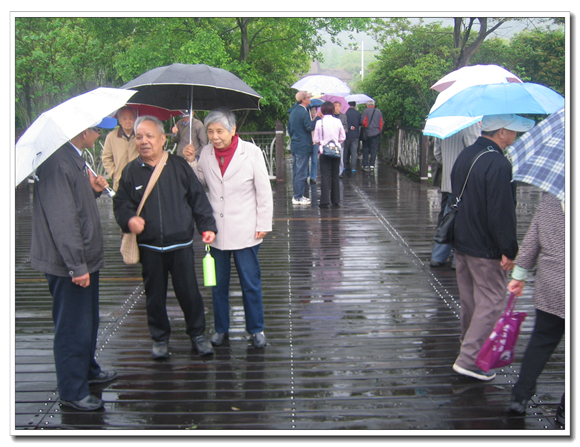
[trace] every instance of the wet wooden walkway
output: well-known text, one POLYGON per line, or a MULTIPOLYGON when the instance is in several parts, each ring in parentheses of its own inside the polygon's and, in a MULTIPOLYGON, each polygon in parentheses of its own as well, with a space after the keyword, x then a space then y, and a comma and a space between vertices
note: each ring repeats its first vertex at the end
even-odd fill
MULTIPOLYGON (((181 312, 174 297, 168 300, 173 331, 170 345, 171 357, 163 361, 152 361, 139 266, 124 266, 118 251, 120 236, 109 197, 99 199, 105 239, 106 268, 101 271, 101 320, 97 359, 103 368, 117 370, 119 379, 94 390, 106 402, 104 410, 86 414, 59 406, 52 354, 51 300, 44 277, 30 268, 29 259, 31 205, 31 188, 16 190, 15 303, 15 410, 13 427, 21 436, 38 429, 131 430, 198 430, 242 430, 274 430, 268 434, 304 434, 309 430, 356 429, 379 435, 410 433, 406 430, 540 430, 542 434, 565 434, 553 418, 565 383, 564 341, 542 375, 526 417, 507 416, 507 403, 534 320, 530 286, 517 306, 528 313, 518 346, 517 363, 501 370, 492 382, 483 382, 457 375, 451 368, 459 348, 459 305, 454 270, 428 267, 439 203, 439 190, 409 179, 383 163, 372 173, 344 174, 341 208, 296 207, 291 204, 291 181, 274 185, 275 215, 274 231, 267 237, 261 248, 267 347, 256 351, 246 337, 240 291, 235 274, 232 280, 233 326, 229 342, 216 349, 215 356, 199 358, 186 335, 181 312)), ((539 200, 539 191, 526 186, 519 188, 518 231, 522 239, 539 200)), ((202 288, 207 311, 208 334, 214 329, 210 290, 202 288)), ((197 271, 200 278, 202 246, 197 244, 197 271)), ((315 203, 318 184, 310 188, 315 203)))

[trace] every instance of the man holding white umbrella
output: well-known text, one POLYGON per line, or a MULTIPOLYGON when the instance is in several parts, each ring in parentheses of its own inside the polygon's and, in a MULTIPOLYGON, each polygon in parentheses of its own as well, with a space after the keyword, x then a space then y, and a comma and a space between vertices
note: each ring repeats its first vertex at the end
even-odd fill
POLYGON ((45 274, 53 300, 54 342, 54 355, 60 400, 62 404, 83 411, 97 410, 103 406, 103 401, 89 392, 89 384, 108 382, 116 377, 116 372, 101 370, 95 359, 95 353, 99 320, 99 271, 104 265, 103 239, 99 213, 95 199, 109 185, 101 175, 96 177, 86 168, 82 150, 91 148, 99 136, 102 128, 114 128, 117 121, 113 118, 106 118, 99 123, 84 130, 62 146, 37 168, 34 182, 31 258, 31 267, 45 274))
POLYGON ((89 385, 109 382, 117 376, 115 372, 101 370, 94 357, 95 353, 99 320, 99 271, 104 265, 103 239, 99 213, 95 199, 105 189, 109 190, 107 181, 101 176, 94 175, 81 154, 83 150, 93 147, 103 128, 114 128, 118 122, 113 118, 103 118, 123 106, 135 92, 110 88, 99 88, 72 98, 41 114, 16 143, 15 186, 34 172, 32 239, 30 256, 32 268, 45 273, 53 300, 54 352, 58 389, 62 404, 83 411, 92 411, 103 407, 103 401, 89 392, 89 385))

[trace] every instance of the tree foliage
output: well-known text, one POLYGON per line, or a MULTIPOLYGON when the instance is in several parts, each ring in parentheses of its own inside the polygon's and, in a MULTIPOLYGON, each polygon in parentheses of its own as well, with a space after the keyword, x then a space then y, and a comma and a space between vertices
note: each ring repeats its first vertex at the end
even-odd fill
POLYGON ((120 86, 148 70, 177 62, 195 64, 202 63, 231 71, 262 95, 261 111, 244 114, 247 128, 273 128, 276 119, 287 120, 287 109, 292 105, 295 91, 290 87, 310 68, 310 61, 320 57, 319 48, 324 42, 319 31, 324 30, 334 42, 341 31, 364 31, 370 19, 361 18, 251 17, 140 17, 50 18, 25 17, 16 19, 16 77, 17 121, 27 126, 39 113, 69 97, 98 86, 120 86))

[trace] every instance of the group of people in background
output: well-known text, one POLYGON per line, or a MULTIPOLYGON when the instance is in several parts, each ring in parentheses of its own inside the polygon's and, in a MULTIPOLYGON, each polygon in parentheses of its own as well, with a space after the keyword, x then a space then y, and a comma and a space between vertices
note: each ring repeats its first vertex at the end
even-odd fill
POLYGON ((341 112, 342 103, 326 101, 319 107, 311 104, 312 94, 304 91, 299 91, 296 95, 296 102, 291 109, 287 129, 291 141, 290 146, 292 158, 293 182, 293 193, 292 204, 297 205, 311 205, 311 199, 305 195, 308 177, 311 185, 316 184, 318 168, 320 171, 320 208, 340 207, 340 190, 339 183, 342 173, 348 170, 356 172, 362 128, 366 136, 362 139, 362 169, 366 171, 374 170, 379 146, 380 134, 383 128, 383 119, 381 111, 376 107, 373 100, 368 101, 365 109, 362 113, 357 110, 355 102, 350 102, 346 113, 341 112), (323 147, 331 141, 340 147, 340 157, 325 155, 323 147))
MULTIPOLYGON (((260 264, 258 258, 259 245, 272 229, 273 207, 272 191, 261 148, 238 137, 234 113, 226 110, 213 110, 200 122, 192 111, 173 127, 178 154, 165 154, 166 137, 162 121, 150 116, 138 117, 131 107, 118 110, 119 127, 106 135, 102 161, 116 191, 113 201, 114 216, 123 232, 137 234, 145 290, 148 326, 153 340, 152 355, 155 359, 168 358, 171 329, 166 308, 169 273, 193 348, 201 355, 209 355, 227 340, 230 327, 229 291, 232 257, 240 280, 247 332, 258 350, 266 345, 260 264), (215 333, 207 340, 204 307, 195 273, 193 243, 196 228, 216 262, 217 285, 212 288, 215 333), (136 213, 157 164, 164 163, 153 193, 148 196, 140 213, 136 213)), ((564 334, 565 246, 564 210, 556 198, 546 192, 520 248, 516 236, 516 198, 511 165, 502 152, 514 142, 518 132, 528 131, 535 122, 515 115, 493 115, 445 140, 436 142, 435 155, 443 166, 441 218, 461 196, 455 224, 455 243, 434 246, 430 267, 444 267, 453 259, 461 300, 461 347, 453 368, 459 374, 486 381, 495 378, 495 371, 482 371, 474 361, 506 304, 506 290, 521 296, 528 271, 537 266, 535 286, 536 324, 522 363, 519 380, 513 388, 509 410, 522 415, 535 391, 536 380, 564 334)), ((81 150, 92 147, 102 130, 117 125, 107 118, 66 143, 38 168, 34 185, 31 265, 46 275, 53 301, 55 363, 61 403, 88 412, 104 406, 102 401, 90 393, 89 385, 115 380, 116 372, 101 370, 94 357, 98 325, 99 270, 104 266, 102 230, 95 200, 108 185, 106 179, 86 171, 81 150)), ((371 100, 361 114, 353 102, 343 115, 339 104, 325 101, 317 112, 309 111, 312 94, 299 91, 287 125, 291 141, 294 205, 310 205, 305 193, 308 176, 314 185, 320 168, 320 208, 340 207, 340 177, 343 171, 356 172, 360 134, 364 132, 361 168, 374 170, 383 123, 382 113, 371 100), (341 147, 340 157, 325 155, 323 147, 332 141, 341 147)), ((564 395, 558 413, 564 418, 564 395)))

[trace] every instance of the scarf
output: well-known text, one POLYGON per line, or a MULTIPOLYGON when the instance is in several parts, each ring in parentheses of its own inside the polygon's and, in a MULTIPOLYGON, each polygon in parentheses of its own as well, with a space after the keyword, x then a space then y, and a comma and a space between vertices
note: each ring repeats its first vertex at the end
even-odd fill
POLYGON ((227 168, 237 148, 239 139, 239 137, 236 133, 232 139, 231 144, 227 148, 223 149, 218 149, 214 147, 215 155, 223 177, 227 168))

